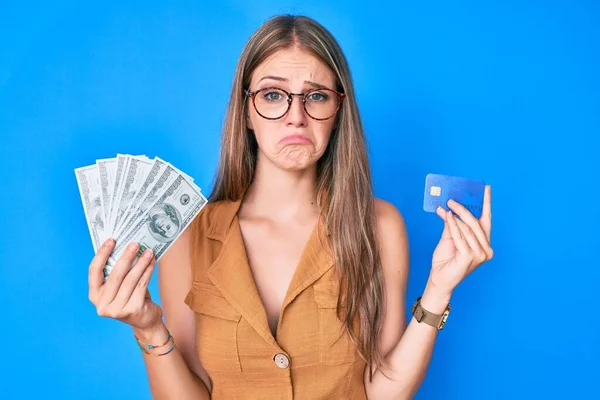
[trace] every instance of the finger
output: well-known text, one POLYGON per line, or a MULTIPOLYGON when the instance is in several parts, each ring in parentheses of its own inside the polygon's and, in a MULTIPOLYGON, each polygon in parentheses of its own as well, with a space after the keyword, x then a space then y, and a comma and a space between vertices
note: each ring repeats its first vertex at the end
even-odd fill
POLYGON ((135 288, 141 277, 148 267, 153 259, 153 255, 152 250, 146 249, 142 255, 128 273, 123 281, 115 298, 112 302, 116 308, 122 309, 128 302, 135 288))
POLYGON ((457 220, 457 224, 470 248, 473 259, 475 261, 475 265, 478 265, 485 261, 487 256, 477 237, 468 225, 464 221, 457 220))
POLYGON ((97 298, 99 290, 102 286, 104 277, 103 270, 112 251, 115 243, 113 239, 109 237, 98 250, 95 256, 92 260, 89 267, 88 276, 89 295, 90 301, 94 302, 97 298))
POLYGON ((450 209, 457 215, 461 218, 460 219, 471 226, 475 222, 477 222, 477 220, 473 215, 471 211, 467 209, 464 205, 452 199, 449 199, 447 204, 450 209))
POLYGON ((139 247, 138 243, 132 242, 127 247, 124 253, 122 254, 112 270, 103 288, 100 301, 104 307, 105 306, 111 303, 115 298, 125 276, 130 269, 134 259, 136 258, 139 247))
POLYGON ((447 221, 455 246, 460 253, 464 255, 468 255, 470 251, 470 247, 469 247, 458 226, 456 216, 452 215, 452 213, 448 211, 447 216, 447 221))
POLYGON ((448 200, 448 206, 463 220, 458 222, 468 225, 470 229, 475 235, 481 248, 485 251, 486 256, 491 258, 492 252, 489 242, 488 237, 484 231, 481 225, 479 220, 475 218, 471 212, 465 207, 461 204, 453 200, 448 200))
POLYGON ((151 263, 148 268, 146 268, 136 285, 134 290, 127 304, 125 305, 124 310, 130 312, 134 312, 138 310, 141 310, 147 298, 151 298, 149 296, 148 285, 149 283, 156 264, 155 263, 151 263))
POLYGON ((492 217, 491 208, 491 186, 486 184, 484 194, 484 201, 483 205, 482 214, 480 218, 480 223, 484 232, 485 232, 488 242, 491 242, 491 221, 492 217))
POLYGON ((442 239, 451 239, 451 235, 446 218, 447 211, 441 207, 436 208, 436 213, 443 221, 444 219, 444 227, 442 233, 442 239))

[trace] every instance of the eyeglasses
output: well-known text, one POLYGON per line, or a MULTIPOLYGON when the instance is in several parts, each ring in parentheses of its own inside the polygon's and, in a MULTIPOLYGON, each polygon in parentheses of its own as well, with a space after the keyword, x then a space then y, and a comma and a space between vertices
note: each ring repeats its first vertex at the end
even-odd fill
POLYGON ((253 105, 258 114, 262 117, 269 120, 276 120, 282 118, 289 110, 293 100, 293 96, 301 96, 303 107, 308 116, 316 120, 327 120, 334 116, 338 111, 345 96, 344 94, 328 88, 318 88, 305 93, 291 93, 276 87, 270 87, 257 90, 253 92, 246 90, 246 95, 252 98, 253 105))

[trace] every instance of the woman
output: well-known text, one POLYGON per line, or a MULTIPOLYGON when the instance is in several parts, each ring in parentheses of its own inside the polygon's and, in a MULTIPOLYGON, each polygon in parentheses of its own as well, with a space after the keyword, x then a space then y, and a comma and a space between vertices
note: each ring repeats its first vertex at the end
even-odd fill
POLYGON ((491 203, 490 188, 486 187, 484 212, 479 221, 460 204, 449 202, 455 215, 440 208, 437 215, 444 220, 444 231, 435 251, 430 276, 410 322, 406 327, 405 298, 409 265, 408 247, 404 219, 393 205, 373 197, 365 142, 348 65, 338 44, 326 29, 307 17, 279 16, 268 21, 250 38, 237 67, 225 123, 218 175, 209 203, 160 261, 159 282, 163 310, 150 299, 146 288, 154 268, 151 254, 145 254, 130 270, 137 248, 135 244, 122 256, 104 285, 101 271, 114 244, 110 241, 99 250, 90 267, 90 298, 102 316, 116 318, 131 325, 144 354, 151 390, 156 399, 318 399, 322 398, 363 399, 412 398, 422 382, 454 288, 475 268, 490 258, 491 203))

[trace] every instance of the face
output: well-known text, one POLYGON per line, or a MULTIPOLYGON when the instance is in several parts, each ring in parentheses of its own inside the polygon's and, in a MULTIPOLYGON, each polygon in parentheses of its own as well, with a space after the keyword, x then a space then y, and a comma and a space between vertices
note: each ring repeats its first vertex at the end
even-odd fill
POLYGON ((173 224, 173 223, 167 215, 162 214, 157 216, 154 220, 154 224, 161 234, 166 237, 170 237, 174 234, 178 227, 173 224))
MULTIPOLYGON (((294 96, 289 111, 278 120, 268 120, 260 116, 252 103, 252 99, 248 98, 247 110, 249 115, 247 119, 248 127, 253 130, 259 147, 259 158, 265 158, 277 167, 288 170, 301 170, 314 165, 326 150, 335 122, 335 115, 328 120, 316 120, 307 115, 302 103, 302 96, 294 96)), ((292 93, 305 93, 320 87, 335 89, 335 78, 332 71, 316 57, 299 49, 295 48, 278 51, 259 65, 252 74, 249 90, 253 92, 263 88, 276 87, 292 93)), ((269 102, 281 97, 278 94, 259 92, 257 96, 269 96, 269 102)), ((312 98, 315 102, 321 99, 322 95, 316 93, 312 98)))

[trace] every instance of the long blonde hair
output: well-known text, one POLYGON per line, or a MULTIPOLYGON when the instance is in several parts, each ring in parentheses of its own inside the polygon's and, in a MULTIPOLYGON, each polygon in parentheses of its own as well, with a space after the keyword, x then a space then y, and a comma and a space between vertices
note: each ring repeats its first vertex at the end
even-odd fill
POLYGON ((343 321, 361 356, 371 368, 381 364, 382 357, 378 349, 378 339, 380 335, 383 311, 383 280, 376 237, 376 226, 372 186, 365 139, 347 60, 335 38, 320 24, 306 16, 281 15, 269 19, 251 36, 238 61, 223 129, 220 160, 214 186, 209 201, 239 200, 252 182, 257 162, 257 144, 253 134, 246 125, 244 90, 249 88, 252 71, 267 58, 279 50, 299 47, 320 59, 332 70, 336 78, 336 90, 344 93, 345 97, 327 148, 317 164, 317 202, 323 213, 329 235, 329 243, 340 277, 340 292, 345 293, 346 309, 343 321), (352 322, 358 317, 359 323, 358 332, 352 322))

